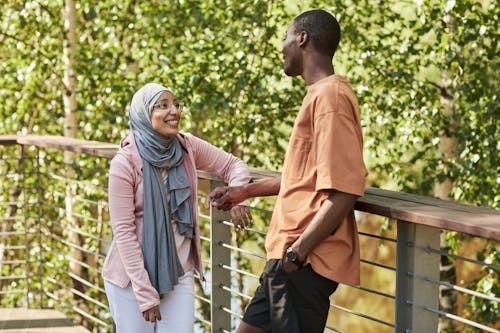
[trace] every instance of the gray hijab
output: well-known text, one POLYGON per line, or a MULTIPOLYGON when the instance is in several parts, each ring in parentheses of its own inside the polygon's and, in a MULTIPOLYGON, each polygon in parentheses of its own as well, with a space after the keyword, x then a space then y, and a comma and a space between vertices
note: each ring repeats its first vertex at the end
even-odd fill
POLYGON ((191 193, 189 181, 183 162, 182 148, 177 137, 164 137, 154 130, 151 123, 151 115, 153 106, 163 92, 171 90, 159 84, 149 83, 136 92, 133 96, 129 112, 130 126, 142 161, 144 204, 143 227, 142 248, 145 266, 152 284, 161 295, 172 290, 177 283, 180 276, 185 275, 177 254, 173 229, 170 220, 176 220, 178 233, 189 238, 193 238, 193 223, 190 199, 191 193), (159 171, 163 168, 167 169, 168 174, 166 186, 159 171))

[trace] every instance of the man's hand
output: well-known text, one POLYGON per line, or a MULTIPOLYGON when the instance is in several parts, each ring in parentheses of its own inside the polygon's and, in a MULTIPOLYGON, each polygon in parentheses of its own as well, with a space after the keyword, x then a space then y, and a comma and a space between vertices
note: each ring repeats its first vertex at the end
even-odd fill
POLYGON ((233 207, 230 210, 231 220, 236 229, 246 229, 248 226, 250 221, 252 221, 252 216, 248 207, 242 205, 238 205, 233 207))
POLYGON ((161 316, 160 309, 159 305, 158 305, 143 312, 143 316, 146 321, 154 323, 155 322, 161 320, 161 316))
POLYGON ((282 268, 283 272, 287 274, 291 273, 299 269, 300 267, 296 264, 288 259, 285 254, 281 260, 282 268))
POLYGON ((209 194, 207 198, 207 209, 209 205, 211 205, 219 209, 226 211, 230 209, 240 203, 246 199, 244 191, 242 186, 236 186, 234 187, 218 187, 209 194))
POLYGON ((281 181, 281 175, 280 177, 265 179, 260 181, 247 184, 241 186, 227 187, 218 187, 211 192, 207 197, 206 208, 207 208, 211 205, 219 209, 226 211, 237 205, 247 199, 255 197, 276 195, 279 193, 281 181))

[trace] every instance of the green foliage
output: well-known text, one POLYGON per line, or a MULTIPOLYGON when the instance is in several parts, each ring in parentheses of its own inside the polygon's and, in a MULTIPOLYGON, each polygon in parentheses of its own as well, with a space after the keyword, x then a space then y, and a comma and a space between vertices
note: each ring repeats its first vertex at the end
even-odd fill
POLYGON ((495 26, 500 12, 498 4, 492 1, 404 2, 378 1, 347 3, 339 1, 330 9, 339 16, 344 38, 337 59, 337 65, 347 72, 357 88, 363 119, 365 134, 365 150, 371 171, 375 173, 374 185, 387 186, 394 181, 404 191, 431 195, 435 181, 450 177, 454 182, 453 195, 455 199, 494 208, 499 204, 498 181, 499 167, 497 150, 500 134, 497 126, 499 105, 496 87, 499 85, 497 47, 498 32, 495 26), (445 159, 436 152, 442 135, 452 136, 458 140, 457 158, 445 159), (443 108, 443 98, 451 99, 453 116, 446 115, 443 108))
MULTIPOLYGON (((302 96, 290 92, 298 89, 283 82, 280 52, 276 42, 285 18, 283 5, 262 1, 245 1, 230 3, 225 1, 183 2, 148 2, 126 1, 114 4, 103 0, 94 4, 78 3, 78 19, 77 94, 80 138, 116 142, 123 138, 128 127, 126 108, 134 92, 146 82, 156 81, 172 88, 188 105, 183 128, 244 158, 252 165, 278 169, 282 160, 289 127, 302 96)), ((61 14, 62 2, 15 2, 7 6, 0 30, 0 52, 1 64, 0 93, 7 102, 0 107, 2 133, 17 133, 62 134, 63 124, 62 93, 62 49, 64 34, 61 14)))
POLYGON ((23 133, 62 133, 63 123, 61 78, 62 74, 61 60, 62 50, 61 46, 63 33, 61 24, 60 11, 63 2, 53 1, 40 3, 20 1, 11 1, 8 5, 3 3, 0 24, 0 95, 3 102, 0 108, 0 130, 2 134, 23 133), (42 124, 49 124, 46 129, 42 124))
MULTIPOLYGON (((477 254, 477 259, 488 264, 489 265, 484 267, 484 273, 478 278, 468 283, 468 287, 478 291, 490 297, 498 297, 500 294, 500 287, 499 283, 500 275, 500 252, 498 244, 489 244, 489 246, 477 254)), ((491 324, 496 324, 500 315, 500 306, 498 302, 493 301, 474 296, 471 296, 467 301, 464 307, 466 312, 471 319, 486 325, 491 324)), ((471 328, 467 328, 466 332, 475 332, 479 331, 471 328)))
MULTIPOLYGON (((499 204, 498 117, 498 30, 499 5, 491 0, 431 2, 368 1, 307 1, 299 4, 263 1, 213 1, 139 2, 130 0, 112 4, 108 1, 77 3, 78 21, 77 92, 80 138, 118 143, 128 129, 127 106, 133 93, 146 82, 157 81, 171 87, 187 104, 183 128, 245 159, 251 166, 280 169, 291 124, 304 94, 303 83, 283 76, 280 48, 285 29, 295 15, 310 7, 322 7, 337 15, 343 28, 343 38, 335 59, 336 72, 348 75, 356 88, 361 107, 366 156, 373 185, 432 195, 435 182, 448 177, 454 181, 453 194, 455 199, 495 208, 499 204), (449 135, 459 140, 456 157, 444 158, 436 152, 442 135, 449 135), (450 118, 443 110, 443 97, 450 98, 453 114, 450 118)), ((59 134, 63 133, 62 82, 62 47, 65 34, 61 12, 63 1, 14 1, 6 5, 0 20, 0 94, 4 101, 0 107, 0 128, 2 133, 26 133, 59 134)))

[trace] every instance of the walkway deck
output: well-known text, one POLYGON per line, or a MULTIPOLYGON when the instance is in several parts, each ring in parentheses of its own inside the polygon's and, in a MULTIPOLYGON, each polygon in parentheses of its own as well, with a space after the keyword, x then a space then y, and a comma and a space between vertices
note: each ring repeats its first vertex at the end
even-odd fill
POLYGON ((91 333, 82 326, 76 326, 71 320, 67 318, 61 313, 55 310, 43 309, 10 308, 8 309, 0 309, 0 332, 3 333, 91 333))

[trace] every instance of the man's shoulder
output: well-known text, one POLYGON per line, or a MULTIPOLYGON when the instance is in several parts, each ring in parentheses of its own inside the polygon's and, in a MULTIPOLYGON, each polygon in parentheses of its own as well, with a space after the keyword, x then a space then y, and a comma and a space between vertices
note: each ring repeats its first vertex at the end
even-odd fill
POLYGON ((348 78, 344 76, 338 75, 333 75, 319 81, 312 86, 309 86, 306 99, 311 100, 333 100, 337 98, 347 97, 351 98, 355 97, 354 91, 350 82, 348 78))
POLYGON ((314 92, 310 94, 304 101, 304 106, 311 109, 316 120, 326 115, 330 115, 333 116, 342 114, 349 117, 353 117, 355 113, 359 113, 359 106, 357 98, 348 80, 344 77, 334 77, 326 82, 323 82, 322 86, 314 92))
POLYGON ((321 86, 321 90, 322 90, 326 93, 331 93, 332 91, 340 93, 344 93, 347 91, 353 91, 352 86, 349 79, 345 76, 339 75, 333 75, 327 78, 329 79, 321 86))

